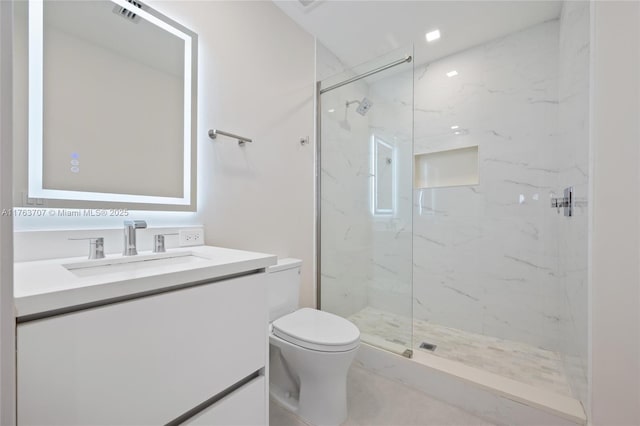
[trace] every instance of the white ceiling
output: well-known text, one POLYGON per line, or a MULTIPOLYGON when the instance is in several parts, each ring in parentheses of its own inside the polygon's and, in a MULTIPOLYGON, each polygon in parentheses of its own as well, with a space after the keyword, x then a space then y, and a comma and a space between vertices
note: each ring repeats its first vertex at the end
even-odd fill
POLYGON ((316 0, 306 7, 297 0, 273 0, 276 5, 335 54, 347 67, 353 67, 395 49, 414 44, 417 63, 429 62, 526 28, 539 23, 558 18, 562 7, 562 1, 412 1, 390 0, 384 1, 362 0, 358 1, 316 0), (425 33, 438 28, 442 35, 441 39, 432 43, 426 43, 425 33))

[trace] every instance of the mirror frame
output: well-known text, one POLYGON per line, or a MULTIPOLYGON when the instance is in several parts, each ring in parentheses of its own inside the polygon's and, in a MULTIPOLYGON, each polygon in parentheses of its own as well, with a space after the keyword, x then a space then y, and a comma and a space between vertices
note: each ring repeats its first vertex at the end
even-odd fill
POLYGON ((44 13, 43 0, 29 0, 28 11, 29 32, 28 39, 28 168, 28 196, 22 202, 24 207, 102 208, 125 208, 137 210, 196 211, 197 183, 197 85, 198 44, 197 34, 137 0, 143 8, 137 8, 125 0, 107 0, 117 5, 131 11, 147 21, 180 38, 185 41, 184 74, 184 117, 183 143, 184 147, 183 166, 183 197, 170 197, 49 189, 43 187, 43 67, 44 41, 43 37, 44 13), (30 199, 42 199, 34 204, 30 199))
POLYGON ((387 142, 375 134, 371 136, 371 185, 370 189, 371 205, 371 212, 374 217, 385 217, 394 216, 397 210, 396 189, 397 180, 396 159, 396 148, 391 144, 387 142), (391 208, 380 208, 378 201, 378 192, 380 185, 378 180, 379 176, 377 164, 378 164, 379 146, 389 149, 392 153, 391 188, 391 208))

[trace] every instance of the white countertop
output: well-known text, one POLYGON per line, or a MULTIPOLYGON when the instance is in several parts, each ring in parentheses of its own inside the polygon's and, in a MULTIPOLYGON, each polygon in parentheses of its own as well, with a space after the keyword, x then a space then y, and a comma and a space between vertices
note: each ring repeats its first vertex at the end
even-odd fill
MULTIPOLYGON (((196 246, 176 249, 168 249, 166 253, 189 253, 202 259, 192 263, 158 265, 158 267, 136 269, 82 277, 63 266, 81 262, 100 262, 105 260, 90 261, 82 257, 57 259, 14 263, 14 293, 17 318, 110 299, 128 296, 194 282, 200 282, 268 267, 277 263, 277 257, 273 255, 209 246, 196 246)), ((107 259, 122 258, 122 255, 107 255, 107 259)), ((149 255, 151 252, 140 252, 139 256, 149 255)))

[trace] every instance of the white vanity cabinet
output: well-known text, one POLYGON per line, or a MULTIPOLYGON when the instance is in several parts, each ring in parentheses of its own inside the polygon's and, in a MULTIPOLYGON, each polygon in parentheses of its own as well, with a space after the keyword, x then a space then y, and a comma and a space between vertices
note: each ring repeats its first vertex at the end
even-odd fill
POLYGON ((268 358, 266 289, 265 274, 261 272, 189 287, 21 323, 17 327, 18 425, 114 425, 209 424, 267 424, 268 391, 264 373, 268 358))
POLYGON ((266 410, 267 399, 261 397, 264 391, 266 380, 264 376, 260 376, 231 394, 212 405, 183 423, 184 426, 224 426, 257 425, 264 424, 264 413, 266 410), (258 401, 263 401, 264 405, 259 407, 256 403, 258 401))

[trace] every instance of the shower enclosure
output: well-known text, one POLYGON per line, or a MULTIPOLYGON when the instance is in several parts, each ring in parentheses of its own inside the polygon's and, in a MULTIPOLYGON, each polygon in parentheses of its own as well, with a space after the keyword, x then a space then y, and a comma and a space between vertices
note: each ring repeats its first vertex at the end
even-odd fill
MULTIPOLYGON (((408 47, 318 82, 318 302, 321 309, 349 318, 361 329, 362 342, 412 358, 418 351, 429 357, 441 357, 550 392, 586 402, 587 236, 589 49, 589 8, 579 2, 567 2, 558 18, 428 63, 403 60, 414 53, 408 47)), ((338 63, 328 50, 318 49, 318 62, 328 67, 338 63)))

